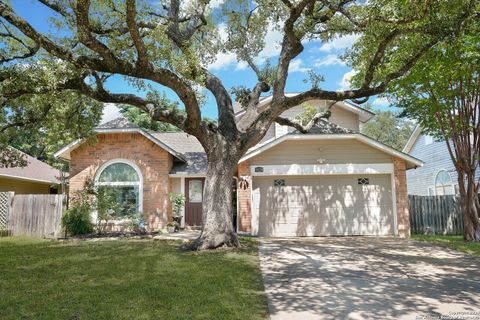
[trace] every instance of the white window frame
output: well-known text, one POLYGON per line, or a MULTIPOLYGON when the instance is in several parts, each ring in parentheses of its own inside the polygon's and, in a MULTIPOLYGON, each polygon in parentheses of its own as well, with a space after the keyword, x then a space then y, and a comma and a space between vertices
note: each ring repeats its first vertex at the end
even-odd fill
POLYGON ((424 139, 425 143, 425 145, 429 145, 433 143, 433 137, 429 135, 425 135, 424 139))
POLYGON ((139 196, 138 203, 138 212, 143 212, 143 188, 144 182, 142 173, 138 166, 133 162, 129 160, 125 159, 113 159, 104 163, 97 171, 95 175, 94 184, 96 187, 99 186, 138 186, 138 192, 139 196), (139 182, 100 182, 99 179, 103 171, 109 166, 118 163, 122 163, 128 165, 133 168, 136 172, 139 178, 139 182))
MULTIPOLYGON (((434 195, 437 196, 437 185, 436 183, 438 175, 442 172, 446 172, 450 178, 451 183, 450 185, 452 189, 453 193, 447 195, 455 195, 455 190, 453 180, 451 175, 449 171, 445 169, 439 169, 435 175, 434 179, 433 184, 434 195)), ((443 195, 445 195, 444 193, 443 195)))

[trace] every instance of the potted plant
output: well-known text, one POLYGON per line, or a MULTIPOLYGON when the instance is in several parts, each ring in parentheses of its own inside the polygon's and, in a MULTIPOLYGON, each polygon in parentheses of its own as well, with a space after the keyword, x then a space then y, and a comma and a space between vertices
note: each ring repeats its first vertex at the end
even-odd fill
POLYGON ((177 227, 177 223, 173 221, 167 224, 167 230, 169 233, 173 233, 175 232, 177 227))
POLYGON ((182 218, 181 211, 185 204, 186 200, 185 196, 181 194, 171 192, 173 193, 169 193, 169 197, 170 201, 172 204, 172 215, 173 223, 175 223, 175 230, 177 231, 179 230, 182 218))

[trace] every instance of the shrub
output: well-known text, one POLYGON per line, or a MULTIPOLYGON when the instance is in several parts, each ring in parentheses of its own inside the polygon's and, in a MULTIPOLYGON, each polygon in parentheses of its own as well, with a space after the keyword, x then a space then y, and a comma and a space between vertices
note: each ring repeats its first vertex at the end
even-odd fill
POLYGON ((74 206, 65 212, 62 218, 62 225, 66 230, 68 234, 73 235, 80 235, 92 233, 94 230, 90 215, 91 209, 89 205, 82 205, 74 206))

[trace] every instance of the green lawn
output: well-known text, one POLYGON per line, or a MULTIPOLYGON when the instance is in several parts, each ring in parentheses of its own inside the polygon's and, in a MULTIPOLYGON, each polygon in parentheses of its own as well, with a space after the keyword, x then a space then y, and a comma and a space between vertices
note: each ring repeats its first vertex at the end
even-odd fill
POLYGON ((412 239, 431 242, 431 243, 442 246, 473 255, 480 256, 480 243, 476 242, 477 243, 472 243, 464 242, 462 236, 426 235, 420 235, 412 235, 412 239))
POLYGON ((90 242, 62 242, 16 238, 0 238, 0 319, 183 319, 263 319, 267 317, 267 307, 260 275, 256 241, 252 239, 243 239, 246 248, 199 253, 180 251, 178 242, 129 240, 90 242))

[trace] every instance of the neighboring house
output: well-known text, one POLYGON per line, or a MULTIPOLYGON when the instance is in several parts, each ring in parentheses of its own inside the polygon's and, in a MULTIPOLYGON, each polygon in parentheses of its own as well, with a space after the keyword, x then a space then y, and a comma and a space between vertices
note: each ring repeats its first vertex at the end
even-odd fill
MULTIPOLYGON (((332 109, 331 121, 323 121, 308 134, 302 134, 290 128, 273 124, 261 142, 245 154, 238 164, 237 181, 247 181, 240 185, 244 188, 231 188, 236 194, 238 232, 261 236, 381 235, 409 236, 408 204, 406 182, 406 170, 422 165, 421 161, 358 133, 360 125, 375 115, 357 106, 339 101, 332 109)), ((95 185, 115 188, 121 194, 119 201, 134 203, 135 209, 144 213, 145 223, 150 231, 162 227, 171 219, 171 206, 168 200, 168 192, 183 193, 187 199, 182 224, 188 226, 200 226, 202 219, 202 194, 207 165, 207 159, 202 147, 196 138, 183 132, 157 133, 148 132, 120 118, 99 126, 96 130, 98 140, 94 145, 82 140, 74 142, 55 153, 57 157, 70 162, 70 194, 80 191, 90 179, 95 185)), ((285 112, 284 116, 292 117, 304 110, 299 106, 285 112)), ((310 104, 320 109, 326 106, 325 101, 311 100, 310 104)), ((271 102, 271 98, 263 98, 258 107, 263 108, 271 102)), ((237 120, 243 116, 242 108, 236 108, 237 120)))
POLYGON ((415 170, 411 170, 407 172, 408 193, 412 195, 419 195, 423 196, 434 195, 445 195, 458 194, 458 184, 457 180, 458 176, 452 161, 446 144, 444 140, 437 141, 431 136, 422 132, 422 129, 418 124, 412 133, 403 150, 404 152, 424 161, 424 166, 415 170))
POLYGON ((60 171, 41 161, 35 158, 25 154, 27 165, 24 167, 0 168, 0 192, 14 191, 17 194, 45 194, 58 193, 60 190, 61 180, 60 182, 61 173, 60 171))

